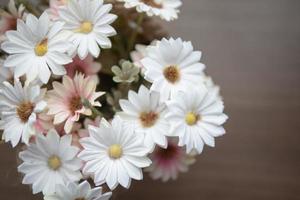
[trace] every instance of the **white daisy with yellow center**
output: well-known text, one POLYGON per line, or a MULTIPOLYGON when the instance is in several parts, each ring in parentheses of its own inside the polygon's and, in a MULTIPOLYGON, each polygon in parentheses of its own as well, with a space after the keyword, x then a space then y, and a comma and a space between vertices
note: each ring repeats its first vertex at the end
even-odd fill
POLYGON ((38 78, 44 83, 48 82, 51 75, 51 70, 54 75, 62 75, 66 74, 66 69, 62 66, 73 61, 67 54, 71 47, 71 43, 65 41, 61 34, 63 23, 57 22, 50 23, 49 17, 46 11, 38 18, 37 18, 31 14, 28 14, 25 21, 19 19, 17 22, 17 31, 10 31, 6 32, 7 40, 1 44, 1 48, 9 54, 4 63, 4 67, 9 67, 14 69, 14 76, 18 78, 26 74, 26 80, 30 82, 38 78))
POLYGON ((194 51, 191 42, 185 42, 180 38, 175 40, 172 38, 168 40, 163 39, 155 44, 157 45, 150 45, 147 49, 147 54, 145 58, 141 62, 145 69, 145 79, 153 83, 150 89, 152 91, 156 91, 160 93, 161 101, 165 101, 175 96, 176 96, 177 92, 183 90, 188 90, 189 88, 196 87, 204 82, 203 77, 204 64, 200 63, 201 56, 201 52, 197 51, 194 51))
POLYGON ((78 156, 86 163, 83 169, 83 173, 87 175, 93 175, 95 184, 100 185, 106 183, 111 190, 115 189, 119 184, 126 188, 129 188, 131 183, 131 179, 142 180, 143 176, 142 172, 142 168, 148 167, 152 162, 146 157, 148 150, 144 145, 143 138, 134 133, 133 128, 126 128, 123 121, 119 117, 115 117, 110 125, 105 119, 102 119, 99 127, 89 126, 89 131, 90 137, 83 138, 79 141, 83 147, 83 151, 78 156))
POLYGON ((103 194, 102 191, 102 187, 98 187, 92 188, 88 182, 89 181, 84 181, 79 184, 71 182, 66 185, 58 185, 56 188, 56 194, 52 195, 45 196, 43 200, 106 200, 110 199, 110 198, 112 194, 113 193, 109 192, 103 194))
POLYGON ((135 7, 138 12, 145 12, 149 17, 154 16, 158 16, 162 18, 164 20, 169 21, 174 20, 178 18, 179 9, 182 4, 182 0, 117 0, 121 2, 125 2, 124 6, 127 8, 133 8, 135 7))
POLYGON ((187 153, 191 153, 194 148, 199 154, 203 151, 204 143, 214 148, 215 144, 215 140, 214 137, 218 137, 226 133, 222 126, 228 118, 223 112, 224 108, 223 101, 219 98, 219 94, 215 92, 212 88, 207 89, 205 86, 199 86, 197 87, 191 88, 188 90, 179 92, 176 97, 167 103, 168 109, 168 113, 165 118, 170 122, 171 126, 171 135, 179 137, 179 146, 183 146, 186 145, 187 153))
POLYGON ((117 16, 109 13, 112 8, 112 4, 103 4, 103 0, 73 0, 68 2, 66 6, 60 8, 59 13, 59 20, 65 23, 64 29, 70 34, 69 41, 73 43, 77 49, 78 56, 82 59, 86 58, 89 53, 95 57, 98 57, 100 53, 100 47, 105 49, 107 48, 111 48, 111 41, 107 38, 116 34, 115 30, 110 24, 116 20, 117 16))
POLYGON ((35 143, 30 144, 25 151, 20 152, 19 156, 23 163, 18 167, 18 171, 24 173, 25 175, 23 180, 23 184, 32 184, 33 194, 41 192, 45 195, 51 195, 55 193, 58 185, 65 185, 70 182, 74 182, 79 181, 82 177, 80 170, 82 166, 82 162, 76 157, 80 149, 71 145, 72 137, 71 135, 66 135, 60 138, 59 134, 54 130, 50 130, 46 137, 41 134, 37 135, 35 143))
POLYGON ((128 100, 120 100, 120 105, 123 111, 117 114, 124 120, 126 125, 134 127, 136 133, 141 134, 144 139, 144 143, 148 148, 150 153, 153 151, 156 144, 163 148, 167 148, 167 141, 166 137, 169 132, 169 123, 165 120, 166 106, 165 104, 160 102, 160 97, 159 93, 154 91, 150 92, 146 87, 142 85, 139 89, 138 94, 133 91, 129 91, 128 100))
POLYGON ((39 86, 34 86, 30 84, 23 87, 21 83, 16 80, 13 86, 11 83, 5 82, 1 84, 0 91, 0 114, 1 118, 0 123, 0 130, 3 130, 3 138, 7 143, 9 140, 14 148, 21 140, 24 144, 28 144, 31 137, 37 133, 37 130, 34 129, 34 124, 37 119, 37 114, 42 112, 45 108, 47 104, 43 99, 44 97, 45 91, 41 90, 39 86))

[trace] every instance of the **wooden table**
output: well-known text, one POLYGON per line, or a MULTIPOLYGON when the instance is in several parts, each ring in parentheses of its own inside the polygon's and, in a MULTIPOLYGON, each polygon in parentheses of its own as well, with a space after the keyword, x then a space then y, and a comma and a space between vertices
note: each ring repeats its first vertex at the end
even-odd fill
MULTIPOLYGON (((231 117, 226 126, 228 134, 221 138, 217 139, 216 148, 206 148, 203 154, 199 156, 198 161, 187 174, 182 174, 177 181, 166 184, 155 182, 146 177, 144 182, 135 182, 129 191, 122 190, 117 192, 113 199, 128 200, 257 200, 300 200, 300 47, 300 0, 184 0, 184 5, 178 21, 166 25, 174 36, 180 36, 187 40, 192 40, 195 48, 204 51, 203 62, 207 64, 207 71, 221 86, 226 105, 226 113, 231 117)), ((15 154, 7 145, 0 145, 0 199, 27 200, 42 199, 38 196, 33 197, 28 186, 21 186, 21 178, 17 176, 15 154)))

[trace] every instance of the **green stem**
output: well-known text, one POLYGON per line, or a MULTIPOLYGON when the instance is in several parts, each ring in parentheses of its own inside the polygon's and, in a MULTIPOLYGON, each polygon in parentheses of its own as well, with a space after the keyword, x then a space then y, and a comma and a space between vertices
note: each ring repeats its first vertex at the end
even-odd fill
POLYGON ((114 38, 115 44, 117 45, 117 49, 119 53, 122 58, 126 58, 126 54, 127 56, 125 48, 122 42, 122 38, 121 40, 120 35, 116 35, 114 38))
POLYGON ((136 24, 137 26, 133 31, 128 44, 128 53, 129 53, 133 50, 135 42, 136 42, 136 39, 138 35, 138 31, 144 19, 144 14, 142 13, 140 13, 137 20, 136 24))

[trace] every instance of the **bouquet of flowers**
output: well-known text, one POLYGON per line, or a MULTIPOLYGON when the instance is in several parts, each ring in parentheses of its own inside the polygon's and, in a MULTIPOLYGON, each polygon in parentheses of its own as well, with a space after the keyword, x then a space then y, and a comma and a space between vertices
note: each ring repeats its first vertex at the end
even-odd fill
POLYGON ((169 37, 158 19, 169 21, 177 19, 182 2, 178 0, 56 0, 32 2, 21 0, 10 0, 9 5, 1 10, 0 113, 0 127, 3 140, 18 148, 20 163, 17 170, 24 176, 22 183, 31 185, 33 194, 42 192, 46 200, 105 200, 111 198, 112 192, 102 193, 102 186, 106 184, 111 192, 119 186, 129 188, 132 180, 143 180, 143 171, 155 179, 160 179, 165 182, 176 179, 180 172, 186 172, 191 164, 195 162, 196 156, 202 153, 204 145, 215 147, 215 138, 226 133, 222 126, 227 119, 219 89, 204 72, 205 65, 200 62, 202 52, 194 50, 191 42, 178 38, 169 37))

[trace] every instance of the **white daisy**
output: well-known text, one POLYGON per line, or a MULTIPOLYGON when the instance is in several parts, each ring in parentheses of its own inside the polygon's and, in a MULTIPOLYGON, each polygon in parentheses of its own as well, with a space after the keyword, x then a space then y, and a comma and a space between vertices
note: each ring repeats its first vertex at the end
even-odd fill
POLYGON ((168 40, 164 38, 154 46, 149 46, 147 49, 147 56, 141 61, 146 70, 145 73, 145 78, 149 81, 153 83, 151 87, 151 91, 155 91, 160 92, 162 101, 168 100, 170 97, 176 96, 176 93, 181 90, 186 90, 192 87, 198 86, 199 84, 203 82, 203 71, 205 67, 202 63, 199 62, 201 57, 201 52, 197 51, 193 51, 193 47, 191 42, 184 42, 179 38, 175 40, 172 38, 168 40))
POLYGON ((220 87, 214 83, 213 79, 211 77, 207 76, 205 76, 204 79, 204 83, 209 90, 214 93, 222 100, 222 97, 220 93, 220 87))
POLYGON ((89 53, 95 57, 98 57, 100 53, 99 45, 102 48, 111 48, 111 41, 107 38, 116 34, 115 30, 110 24, 116 20, 117 16, 109 13, 112 8, 112 4, 103 4, 103 0, 72 0, 64 7, 60 8, 59 12, 60 20, 65 22, 64 29, 68 31, 70 35, 69 40, 78 48, 77 52, 80 58, 82 59, 86 58, 89 53))
POLYGON ((9 55, 4 64, 5 67, 13 67, 16 78, 20 77, 25 74, 26 74, 27 81, 31 82, 38 77, 43 83, 47 83, 51 74, 49 67, 54 75, 64 75, 66 71, 63 65, 70 63, 73 60, 65 53, 70 49, 70 44, 64 40, 59 36, 63 25, 61 22, 55 22, 51 26, 48 15, 45 11, 38 20, 33 14, 28 14, 26 18, 26 23, 19 19, 17 22, 17 31, 10 31, 6 32, 7 41, 2 44, 1 48, 10 55, 9 55))
POLYGON ((83 182, 79 184, 73 183, 71 182, 66 185, 60 185, 56 187, 56 193, 55 195, 47 196, 44 197, 44 200, 107 200, 111 197, 112 193, 110 192, 109 192, 102 194, 102 189, 101 187, 97 187, 92 189, 91 188, 90 184, 86 181, 83 182))
POLYGON ((71 146, 72 139, 71 135, 66 135, 60 138, 58 134, 55 130, 50 130, 46 136, 39 134, 36 138, 36 144, 30 144, 26 150, 22 152, 20 152, 19 156, 23 163, 18 167, 18 171, 26 174, 23 180, 23 184, 32 184, 33 194, 35 194, 42 191, 44 195, 50 195, 55 193, 56 185, 65 185, 69 182, 74 182, 79 181, 82 177, 80 170, 82 163, 76 156, 79 151, 78 147, 71 146))
POLYGON ((124 112, 118 113, 126 123, 126 125, 132 125, 136 133, 143 134, 145 147, 146 145, 151 153, 154 149, 156 143, 159 147, 167 148, 167 141, 166 136, 169 132, 169 123, 165 119, 166 107, 164 103, 160 103, 160 97, 159 93, 155 92, 150 92, 146 87, 142 85, 139 89, 138 94, 133 91, 129 91, 128 98, 130 100, 120 100, 120 105, 123 111, 124 112))
POLYGON ((27 86, 22 87, 22 84, 17 80, 14 85, 14 86, 7 82, 3 83, 0 88, 0 114, 1 118, 0 125, 0 129, 4 130, 3 135, 6 142, 11 141, 13 148, 18 144, 20 140, 28 145, 31 136, 35 135, 35 131, 33 127, 37 119, 37 114, 42 112, 45 108, 47 104, 43 99, 45 92, 44 90, 41 90, 39 86, 34 86, 31 84, 27 86))
POLYGON ((224 107, 223 103, 220 99, 215 92, 208 91, 205 87, 200 87, 196 88, 192 88, 184 92, 180 91, 174 99, 167 103, 169 112, 166 116, 167 120, 171 122, 171 133, 175 136, 179 136, 179 146, 183 146, 186 145, 187 153, 190 153, 195 148, 200 155, 203 149, 204 143, 212 147, 216 146, 214 138, 225 134, 225 130, 222 126, 226 121, 228 117, 223 113, 224 107))
POLYGON ((80 158, 86 162, 82 172, 87 175, 94 175, 94 181, 97 186, 106 182, 111 190, 115 189, 119 184, 126 188, 129 188, 132 179, 138 180, 142 180, 143 176, 141 168, 147 167, 152 163, 146 156, 148 151, 143 144, 143 138, 136 135, 132 129, 126 129, 122 120, 118 117, 113 119, 112 124, 110 124, 104 119, 101 120, 100 127, 89 126, 89 131, 90 137, 81 139, 80 141, 84 149, 79 155, 80 158))
POLYGON ((119 0, 117 1, 125 2, 124 6, 127 8, 131 8, 136 7, 137 12, 144 12, 149 16, 159 16, 163 19, 167 21, 170 21, 178 18, 179 8, 182 4, 181 0, 119 0))
POLYGON ((9 68, 7 68, 3 66, 4 64, 4 60, 2 59, 0 59, 0 84, 1 84, 5 81, 6 81, 10 82, 14 80, 14 78, 13 71, 9 68))

